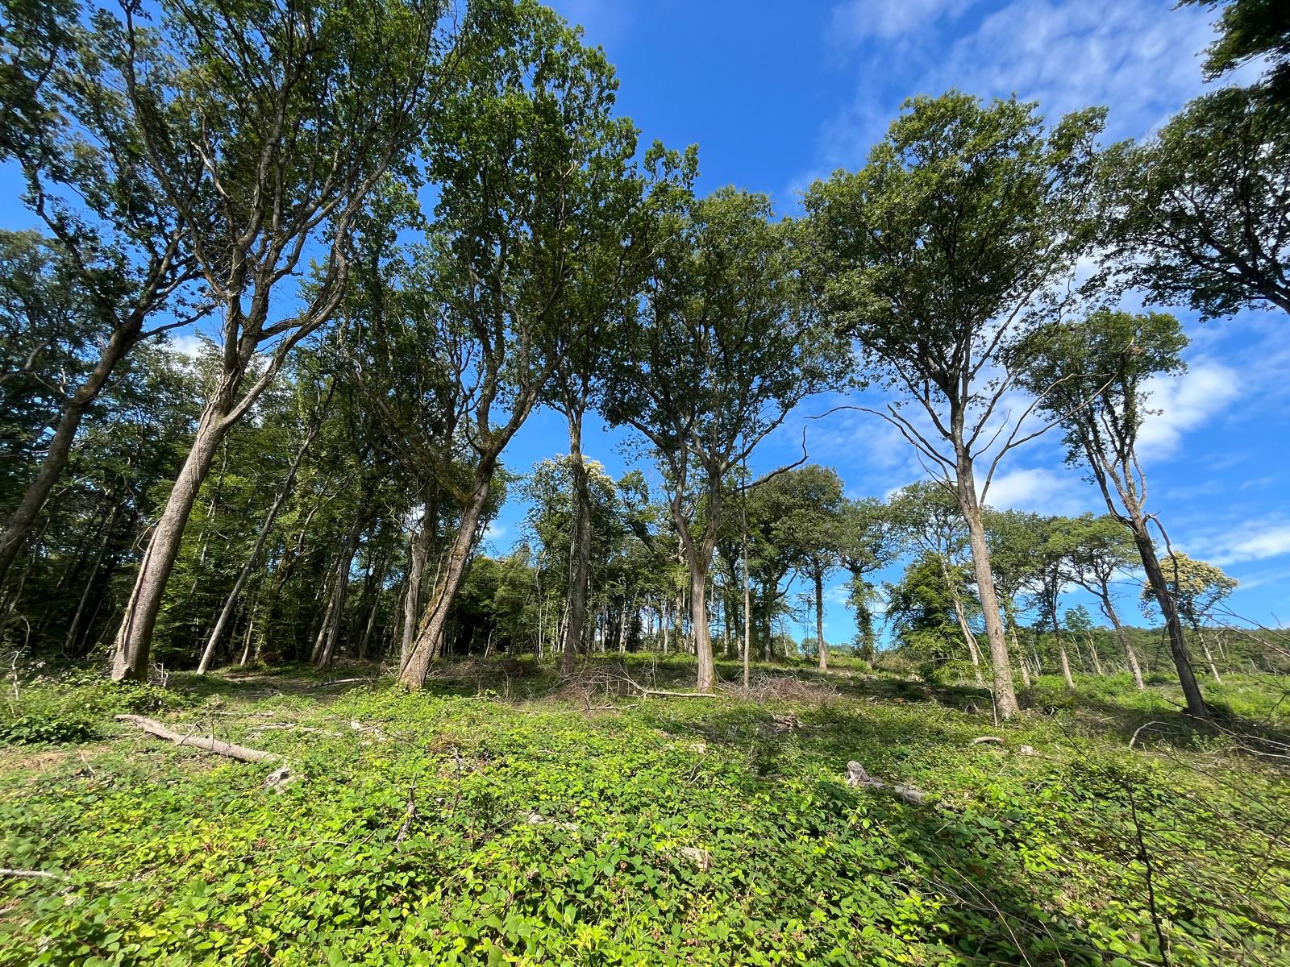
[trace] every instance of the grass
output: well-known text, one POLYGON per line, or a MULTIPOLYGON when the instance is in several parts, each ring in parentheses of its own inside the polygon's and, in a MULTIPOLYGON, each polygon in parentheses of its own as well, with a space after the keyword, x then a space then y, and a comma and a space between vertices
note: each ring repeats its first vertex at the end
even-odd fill
MULTIPOLYGON (((1281 840, 1290 818, 1286 773, 1265 740, 1282 723, 1281 683, 1238 678, 1209 693, 1226 711, 1222 729, 1196 729, 1180 717, 1167 684, 1140 694, 1116 680, 1084 680, 1076 695, 1045 679, 1016 723, 994 724, 987 696, 843 668, 832 674, 758 666, 750 693, 731 687, 719 699, 634 698, 624 678, 662 688, 689 687, 692 664, 636 658, 592 664, 576 682, 560 684, 545 666, 507 659, 446 666, 425 692, 406 695, 382 680, 333 684, 304 668, 247 675, 173 676, 167 688, 116 689, 90 676, 20 683, 0 720, 0 865, 57 877, 0 880, 0 965, 193 964, 853 964, 1212 965, 1290 963, 1290 851, 1281 840), (269 766, 242 764, 162 742, 111 719, 130 710, 283 755, 301 778, 278 793, 261 787, 269 766), (848 787, 849 759, 886 783, 914 784, 929 798, 913 806, 887 790, 848 787), (987 733, 1003 743, 971 743, 987 733)), ((331 679, 373 674, 346 669, 331 679)))

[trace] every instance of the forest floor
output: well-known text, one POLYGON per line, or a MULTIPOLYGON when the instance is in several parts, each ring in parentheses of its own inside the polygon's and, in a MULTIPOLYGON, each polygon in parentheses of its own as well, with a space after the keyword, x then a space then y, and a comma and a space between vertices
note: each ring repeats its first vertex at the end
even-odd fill
POLYGON ((1290 964, 1290 772, 1279 732, 1290 725, 1289 681, 1237 678, 1207 691, 1224 712, 1219 726, 1195 726, 1178 713, 1176 692, 1162 681, 1136 694, 1126 678, 1084 679, 1075 693, 1044 679, 1016 722, 994 723, 988 694, 842 669, 828 674, 757 665, 751 690, 740 689, 736 665, 718 667, 726 683, 719 698, 641 696, 640 688, 687 689, 694 665, 633 655, 590 663, 572 683, 528 659, 447 664, 420 694, 397 691, 374 667, 172 676, 166 687, 114 687, 91 675, 10 682, 0 721, 0 965, 199 964, 352 965, 526 964, 1217 965, 1290 964), (143 714, 184 735, 209 736, 278 754, 294 776, 277 790, 262 784, 280 762, 243 763, 153 737, 114 715, 143 714), (885 785, 848 785, 849 760, 885 785))

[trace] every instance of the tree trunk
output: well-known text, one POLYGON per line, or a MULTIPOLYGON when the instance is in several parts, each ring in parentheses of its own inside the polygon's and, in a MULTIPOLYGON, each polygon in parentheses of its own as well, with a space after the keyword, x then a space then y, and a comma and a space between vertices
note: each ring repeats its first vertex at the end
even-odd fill
POLYGON ((101 352, 98 362, 65 405, 41 465, 0 534, 0 588, 4 585, 5 579, 21 548, 25 538, 47 500, 69 459, 72 446, 84 414, 101 392, 115 367, 138 340, 140 329, 134 324, 116 328, 101 352))
POLYGON ((418 621, 420 617, 426 564, 433 543, 437 535, 438 501, 427 500, 418 531, 411 541, 409 570, 404 598, 404 619, 400 651, 400 665, 405 664, 414 644, 418 621))
POLYGON ((1063 639, 1057 634, 1057 642, 1059 651, 1060 661, 1064 679, 1068 688, 1074 691, 1075 683, 1072 674, 1065 645, 1063 639))
POLYGON ((571 674, 576 664, 578 650, 582 645, 585 623, 591 547, 591 509, 586 467, 581 448, 582 414, 580 410, 571 408, 568 415, 570 438, 570 454, 575 510, 571 539, 566 632, 562 646, 561 671, 564 675, 571 674))
POLYGON ((1214 658, 1207 642, 1198 625, 1194 629, 1196 638, 1201 644, 1203 653, 1205 657, 1215 683, 1222 684, 1222 679, 1216 665, 1214 658))
POLYGON ((494 467, 494 460, 485 459, 476 472, 473 487, 463 508, 458 529, 419 626, 417 637, 400 671, 399 682, 412 690, 423 687, 432 661, 439 657, 450 610, 464 579, 471 552, 477 539, 477 531, 487 504, 494 467))
POLYGON ((1165 619, 1171 653, 1189 713, 1199 717, 1206 717, 1208 712, 1192 668, 1186 642, 1185 633, 1172 596, 1169 591, 1154 545, 1141 514, 1134 513, 1131 522, 1132 534, 1143 564, 1148 583, 1165 619))
POLYGON ((167 584, 179 552, 185 528, 203 482, 209 472, 215 453, 231 427, 225 420, 231 408, 222 393, 205 407, 190 449, 145 552, 115 640, 111 678, 116 681, 127 680, 146 681, 148 677, 150 645, 167 584))
POLYGON ((1104 612, 1111 622, 1117 638, 1125 652, 1133 678, 1136 689, 1140 691, 1145 689, 1143 674, 1138 659, 1126 632, 1119 620, 1118 615, 1113 605, 1108 591, 1104 588, 1101 595, 1101 601, 1104 612))
POLYGON ((706 611, 707 574, 704 562, 696 560, 691 571, 691 623, 698 668, 697 673, 697 691, 701 693, 712 693, 715 686, 715 666, 710 637, 706 611))
POLYGON ((319 668, 330 668, 342 625, 349 583, 349 575, 353 560, 365 523, 363 511, 366 507, 360 507, 360 511, 346 536, 338 561, 326 625, 327 629, 322 648, 315 661, 319 668))
POLYGON ((121 508, 121 503, 116 501, 104 529, 101 541, 86 581, 64 643, 64 650, 73 657, 79 656, 80 652, 77 647, 83 617, 113 535, 121 508))
POLYGON ((997 598, 981 512, 976 494, 973 470, 969 461, 961 458, 959 462, 957 488, 959 502, 969 534, 969 541, 988 640, 993 674, 993 689, 994 701, 1000 717, 1007 719, 1015 715, 1018 711, 1008 651, 997 598))
POLYGON ((981 662, 978 644, 967 620, 959 594, 952 581, 944 556, 938 553, 937 556, 946 589, 952 600, 957 622, 968 649, 971 661, 974 667, 974 680, 977 685, 983 685, 983 679, 980 666, 981 662))
POLYGON ((813 575, 818 655, 818 666, 821 671, 827 670, 828 648, 823 636, 823 586, 824 572, 822 567, 816 566, 813 570, 813 575))
POLYGON ((197 669, 197 674, 202 675, 208 670, 215 650, 245 585, 251 574, 281 509, 292 490, 299 467, 308 448, 317 431, 311 428, 303 443, 294 455, 285 479, 274 500, 261 527, 252 550, 236 579, 207 642, 197 669))

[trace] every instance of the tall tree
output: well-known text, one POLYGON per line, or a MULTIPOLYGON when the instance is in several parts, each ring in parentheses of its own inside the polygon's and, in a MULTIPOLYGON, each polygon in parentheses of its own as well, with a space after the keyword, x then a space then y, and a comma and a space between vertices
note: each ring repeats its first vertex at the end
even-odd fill
MULTIPOLYGON (((13 160, 25 184, 22 200, 48 232, 49 268, 57 270, 45 293, 55 284, 77 301, 76 328, 82 340, 74 381, 63 390, 40 460, 0 530, 0 585, 4 581, 28 534, 68 463, 82 421, 135 345, 203 316, 208 306, 191 287, 201 274, 186 220, 210 218, 215 197, 204 179, 196 128, 177 123, 164 184, 146 163, 142 125, 126 93, 124 39, 120 22, 104 11, 87 12, 76 2, 31 3, 9 0, 0 5, 0 160, 13 160), (184 212, 173 204, 170 195, 183 198, 184 212)), ((31 331, 47 331, 58 300, 40 304, 29 300, 22 305, 31 331)))
POLYGON ((900 489, 889 498, 887 515, 894 533, 918 556, 918 565, 907 572, 907 576, 925 586, 932 564, 939 570, 942 587, 941 596, 950 602, 956 623, 972 664, 974 676, 978 684, 983 683, 980 649, 969 619, 975 607, 964 590, 962 555, 968 544, 968 535, 956 496, 948 489, 935 482, 923 482, 900 489))
POLYGON ((606 415, 613 423, 630 425, 649 441, 664 466, 671 490, 671 509, 690 576, 690 604, 700 692, 713 691, 715 670, 708 624, 707 591, 709 573, 723 517, 727 476, 779 425, 798 402, 840 378, 845 346, 808 311, 798 284, 789 223, 775 223, 769 198, 728 188, 686 206, 671 243, 660 251, 638 312, 627 319, 604 394, 606 415))
POLYGON ((165 0, 157 28, 140 25, 133 6, 123 7, 123 22, 113 24, 121 45, 121 71, 131 118, 138 127, 142 157, 180 221, 221 319, 221 366, 184 465, 155 528, 116 639, 113 678, 146 678, 152 631, 194 501, 220 444, 278 373, 292 349, 330 320, 343 296, 349 272, 350 237, 374 187, 393 169, 404 171, 447 82, 446 51, 456 43, 455 29, 441 25, 443 6, 399 0, 357 3, 344 0, 253 9, 208 2, 165 0), (191 151, 200 158, 204 183, 217 197, 211 217, 192 210, 186 190, 171 177, 191 151), (274 320, 275 299, 296 274, 312 244, 321 244, 312 281, 299 305, 274 320))
POLYGON ((981 511, 994 473, 1004 455, 1036 434, 1024 428, 1026 412, 1009 426, 1004 401, 1016 378, 1007 365, 1006 347, 1061 311, 1076 260, 1090 246, 1094 145, 1104 112, 1092 110, 1070 115, 1046 132, 1034 105, 1010 100, 990 103, 955 92, 936 98, 914 98, 858 173, 840 172, 812 186, 805 199, 812 229, 808 242, 814 287, 828 316, 858 339, 867 364, 899 397, 883 410, 870 410, 892 423, 915 448, 932 473, 954 492, 967 527, 989 644, 996 705, 1004 718, 1018 711, 1008 651, 993 582, 981 511), (977 464, 984 456, 989 465, 980 481, 977 464))
POLYGON ((1141 145, 1126 143, 1109 148, 1103 160, 1100 193, 1104 216, 1104 266, 1123 285, 1141 288, 1150 300, 1167 305, 1188 305, 1207 318, 1227 317, 1240 309, 1272 305, 1290 313, 1290 110, 1243 89, 1229 88, 1193 100, 1152 139, 1141 145))
MULTIPOLYGON (((1160 561, 1165 583, 1165 592, 1176 604, 1179 614, 1191 627, 1196 639, 1200 643, 1212 676, 1216 683, 1221 683, 1222 679, 1212 652, 1203 632, 1203 624, 1212 617, 1215 607, 1232 593, 1239 583, 1212 564, 1191 558, 1175 550, 1160 561)), ((1153 603, 1159 599, 1159 590, 1151 586, 1149 578, 1142 591, 1143 603, 1153 603)))
POLYGON ((1109 513, 1131 533, 1153 594, 1164 617, 1169 636, 1171 653, 1190 714, 1206 716, 1206 706, 1192 669, 1186 638, 1175 601, 1169 590, 1148 522, 1160 520, 1146 511, 1147 485, 1137 447, 1141 427, 1150 414, 1146 381, 1153 376, 1175 374, 1184 369, 1181 353, 1187 342, 1175 317, 1161 313, 1139 314, 1101 310, 1075 324, 1048 328, 1034 335, 1018 354, 1024 361, 1023 385, 1038 394, 1042 410, 1062 421, 1069 462, 1087 466, 1104 497, 1109 513))
POLYGON ((491 20, 492 44, 435 129, 430 171, 441 187, 432 244, 432 290, 446 326, 462 334, 463 362, 457 377, 469 381, 467 418, 460 427, 472 472, 452 489, 461 512, 460 523, 421 618, 418 633, 401 671, 400 682, 419 689, 438 651, 454 597, 461 585, 502 452, 545 393, 558 361, 556 334, 593 303, 589 289, 606 279, 579 263, 579 253, 609 250, 622 233, 621 216, 599 206, 612 195, 614 179, 624 177, 623 152, 632 132, 612 117, 617 84, 602 51, 583 47, 576 32, 550 10, 529 0, 499 2, 491 20))
POLYGON ((841 478, 832 469, 815 465, 808 465, 792 472, 791 477, 798 492, 794 512, 779 519, 777 529, 781 544, 793 548, 797 571, 810 582, 813 594, 818 666, 822 671, 828 668, 828 645, 824 636, 824 586, 829 575, 840 565, 844 524, 844 488, 841 478))
POLYGON ((857 621, 857 643, 862 656, 871 661, 876 657, 877 643, 874 606, 881 598, 878 590, 868 576, 890 563, 898 549, 898 536, 883 502, 875 497, 855 500, 846 500, 842 508, 838 539, 841 564, 849 573, 848 603, 855 612, 857 621))

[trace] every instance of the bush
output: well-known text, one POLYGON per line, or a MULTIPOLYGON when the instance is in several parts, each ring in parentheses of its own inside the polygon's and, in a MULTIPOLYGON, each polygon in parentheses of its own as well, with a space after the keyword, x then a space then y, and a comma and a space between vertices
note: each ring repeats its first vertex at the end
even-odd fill
POLYGON ((94 722, 81 716, 52 716, 40 713, 26 715, 6 721, 0 721, 0 744, 9 745, 48 743, 52 744, 85 742, 101 738, 102 734, 94 722))

